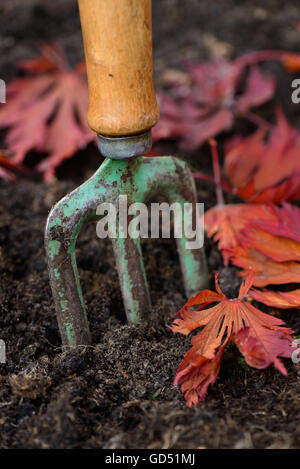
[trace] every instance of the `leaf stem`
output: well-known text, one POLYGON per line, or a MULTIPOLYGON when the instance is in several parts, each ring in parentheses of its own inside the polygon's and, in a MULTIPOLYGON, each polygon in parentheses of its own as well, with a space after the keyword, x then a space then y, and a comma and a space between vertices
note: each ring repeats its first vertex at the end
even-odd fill
POLYGON ((222 188, 221 174, 219 162, 219 158, 217 148, 216 140, 214 139, 209 139, 209 143, 211 148, 212 159, 213 165, 214 179, 216 187, 217 205, 221 207, 225 206, 224 205, 224 200, 222 188))

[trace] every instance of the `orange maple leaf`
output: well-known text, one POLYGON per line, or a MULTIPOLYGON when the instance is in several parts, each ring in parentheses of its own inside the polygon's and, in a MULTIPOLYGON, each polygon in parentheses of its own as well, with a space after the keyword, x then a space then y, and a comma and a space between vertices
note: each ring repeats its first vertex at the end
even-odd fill
POLYGON ((244 216, 239 207, 235 211, 231 205, 228 211, 231 215, 231 231, 235 230, 234 242, 229 242, 233 238, 228 238, 230 231, 224 225, 219 228, 215 235, 219 241, 219 245, 225 262, 231 261, 235 265, 244 269, 240 274, 245 277, 250 268, 254 273, 254 285, 262 287, 271 284, 279 284, 300 282, 300 254, 299 229, 296 222, 300 219, 300 209, 285 202, 281 208, 271 205, 267 206, 257 205, 258 211, 253 210, 248 204, 244 204, 244 210, 252 215, 252 219, 244 216), (236 219, 233 214, 240 215, 240 220, 236 219))
POLYGON ((205 398, 208 386, 216 380, 220 367, 220 363, 225 347, 229 340, 235 342, 244 356, 248 364, 260 369, 265 368, 273 363, 280 372, 286 375, 286 369, 278 357, 291 357, 292 329, 283 327, 284 321, 260 311, 244 300, 253 284, 253 275, 251 271, 242 284, 237 298, 230 299, 225 296, 218 285, 218 276, 216 276, 216 293, 209 290, 204 290, 191 299, 179 312, 180 318, 175 319, 171 327, 172 331, 186 334, 200 327, 204 328, 192 339, 192 349, 188 351, 178 369, 175 379, 175 384, 181 386, 189 407, 205 398), (211 303, 217 303, 214 307, 211 303))
POLYGON ((20 63, 20 67, 27 72, 27 76, 15 79, 7 87, 7 103, 0 111, 0 128, 8 128, 6 143, 9 150, 14 154, 13 161, 18 163, 22 162, 29 151, 34 150, 47 155, 36 168, 43 173, 46 180, 50 179, 54 176, 56 167, 60 165, 63 161, 73 156, 80 148, 84 147, 95 138, 95 134, 89 129, 86 120, 87 103, 88 97, 86 84, 79 67, 73 70, 69 69, 61 51, 55 46, 43 46, 42 51, 42 57, 20 63))
POLYGON ((209 237, 213 238, 215 242, 218 242, 218 248, 222 253, 225 265, 227 265, 229 260, 229 250, 240 244, 239 240, 242 232, 253 220, 270 221, 270 222, 277 219, 275 214, 266 205, 254 204, 229 204, 224 206, 216 206, 208 210, 204 215, 205 227, 209 237))
POLYGON ((289 238, 276 236, 260 229, 255 228, 250 225, 248 225, 242 232, 241 236, 239 237, 239 241, 242 246, 248 246, 255 249, 274 261, 278 262, 291 261, 300 261, 300 243, 289 238))
MULTIPOLYGON (((234 259, 238 257, 256 257, 256 263, 260 256, 249 255, 249 249, 245 251, 246 248, 251 248, 251 252, 257 251, 262 254, 270 260, 278 262, 293 261, 300 261, 300 208, 287 203, 283 203, 281 208, 273 205, 253 204, 246 204, 226 205, 222 207, 217 206, 212 208, 205 213, 205 227, 209 237, 213 238, 215 242, 218 242, 218 247, 222 254, 226 266, 231 258, 234 259), (234 251, 237 245, 244 249, 238 251, 234 251)), ((244 262, 242 268, 246 268, 244 262)), ((252 264, 255 259, 251 259, 252 264)))
POLYGON ((300 289, 293 290, 288 292, 283 292, 277 291, 277 292, 270 290, 264 290, 260 291, 260 290, 253 289, 248 293, 252 298, 271 307, 276 307, 281 309, 298 308, 300 307, 300 289))
POLYGON ((247 277, 251 269, 254 274, 254 285, 260 287, 264 287, 271 284, 300 283, 300 263, 292 261, 282 262, 277 262, 273 261, 268 257, 252 248, 248 247, 237 246, 227 252, 227 254, 233 264, 243 269, 245 269, 238 273, 243 277, 247 277))

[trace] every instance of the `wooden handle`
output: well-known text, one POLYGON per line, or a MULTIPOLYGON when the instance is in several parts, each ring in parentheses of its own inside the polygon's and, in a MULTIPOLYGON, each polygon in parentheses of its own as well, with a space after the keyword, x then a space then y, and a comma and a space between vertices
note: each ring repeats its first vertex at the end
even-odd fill
POLYGON ((88 119, 89 126, 99 134, 112 137, 138 134, 148 130, 155 125, 159 118, 159 110, 157 105, 153 81, 152 58, 152 23, 151 0, 78 0, 83 38, 87 67, 89 94, 88 119))

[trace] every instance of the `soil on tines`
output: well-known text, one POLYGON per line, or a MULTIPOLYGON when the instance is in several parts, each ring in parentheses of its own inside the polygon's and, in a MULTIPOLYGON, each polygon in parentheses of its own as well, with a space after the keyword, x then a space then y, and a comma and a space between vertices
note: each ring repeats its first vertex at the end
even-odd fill
MULTIPOLYGON (((272 368, 258 370, 246 367, 234 345, 227 348, 218 380, 210 389, 206 401, 189 410, 179 389, 172 386, 176 370, 190 344, 190 338, 174 334, 166 327, 186 300, 174 240, 143 240, 143 253, 154 308, 146 324, 127 326, 110 241, 97 239, 94 225, 87 226, 80 235, 77 244, 77 260, 92 333, 92 346, 62 349, 51 295, 43 244, 43 232, 48 212, 53 204, 91 174, 101 161, 96 150, 90 147, 81 152, 58 171, 58 180, 47 186, 37 177, 28 176, 17 183, 0 182, 0 336, 7 344, 7 363, 0 365, 0 448, 298 448, 300 444, 299 367, 290 361, 285 361, 289 373, 287 378, 272 368)), ((257 48, 279 48, 296 49, 299 41, 294 25, 300 16, 299 2, 266 1, 261 8, 261 2, 229 0, 222 5, 217 1, 154 0, 155 63, 158 84, 161 72, 170 67, 179 67, 183 59, 206 59, 209 55, 213 37, 228 47, 232 56, 257 48)), ((11 0, 0 8, 5 25, 0 34, 0 76, 11 77, 17 60, 32 56, 37 39, 50 41, 54 39, 66 47, 70 60, 76 62, 82 55, 79 21, 74 3, 68 0, 34 1, 11 0)), ((220 254, 212 242, 205 240, 211 286, 214 273, 219 270, 222 289, 233 297, 241 281, 233 268, 224 268, 220 254)), ((276 64, 270 64, 280 83, 277 94, 294 125, 298 125, 299 109, 290 103, 290 77, 276 64)), ((209 209, 215 202, 214 189, 204 182, 197 182, 198 197, 209 209)), ((186 156, 203 172, 211 172, 208 152, 205 147, 201 153, 186 156)), ((299 335, 300 327, 300 311, 292 310, 281 315, 299 335)), ((173 143, 164 148, 178 154, 178 150, 173 143)), ((40 155, 31 155, 31 162, 40 155)))

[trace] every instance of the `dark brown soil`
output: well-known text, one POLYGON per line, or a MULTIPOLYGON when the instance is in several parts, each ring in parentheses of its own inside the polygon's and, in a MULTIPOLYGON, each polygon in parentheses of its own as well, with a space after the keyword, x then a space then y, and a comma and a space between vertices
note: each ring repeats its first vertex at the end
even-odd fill
MULTIPOLYGON (((7 343, 7 363, 0 366, 0 448, 300 448, 299 367, 286 361, 289 374, 286 379, 273 369, 257 370, 246 367, 235 347, 228 347, 217 383, 210 389, 206 401, 193 409, 187 409, 181 391, 172 384, 177 367, 189 346, 190 339, 172 334, 166 326, 185 301, 175 245, 172 240, 144 241, 143 247, 147 273, 152 293, 153 309, 148 325, 127 326, 110 243, 97 239, 94 226, 89 226, 79 237, 77 258, 93 336, 93 346, 62 350, 51 296, 43 246, 43 232, 47 214, 52 204, 90 175, 100 161, 95 149, 88 148, 62 167, 58 174, 59 179, 50 186, 30 177, 16 184, 0 182, 0 337, 7 343)), ((154 0, 155 61, 158 81, 162 71, 169 67, 179 66, 183 59, 203 59, 210 55, 211 36, 227 45, 233 56, 257 48, 283 48, 294 50, 299 44, 299 33, 295 32, 295 25, 300 13, 298 2, 270 1, 260 2, 246 1, 154 0)), ((56 40, 66 47, 70 60, 75 62, 82 57, 81 41, 77 9, 72 0, 11 0, 0 6, 1 21, 0 46, 0 76, 7 79, 13 76, 16 61, 34 55, 37 40, 56 40)), ((218 250, 207 240, 206 245, 211 279, 216 270, 222 271, 222 287, 232 296, 240 282, 233 269, 224 269, 218 250)), ((276 64, 272 66, 280 81, 278 94, 295 126, 299 118, 299 108, 290 104, 290 78, 276 64)), ((198 186, 199 200, 205 202, 207 209, 215 202, 211 187, 201 182, 198 186)), ((282 314, 289 326, 300 332, 300 317, 298 311, 289 311, 282 314)), ((198 155, 190 155, 203 171, 209 171, 205 148, 202 160, 198 155)))

